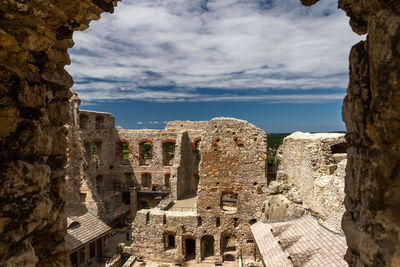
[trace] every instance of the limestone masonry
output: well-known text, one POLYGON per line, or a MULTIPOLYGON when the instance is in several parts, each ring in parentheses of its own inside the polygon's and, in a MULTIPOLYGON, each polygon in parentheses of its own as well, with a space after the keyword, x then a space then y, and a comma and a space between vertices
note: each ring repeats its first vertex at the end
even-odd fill
POLYGON ((287 219, 295 217, 304 212, 307 212, 319 218, 322 223, 327 227, 337 232, 342 232, 341 227, 341 221, 344 211, 344 181, 346 162, 346 155, 347 144, 343 134, 331 133, 321 133, 315 134, 296 132, 285 138, 278 151, 277 158, 279 165, 277 175, 277 180, 270 183, 265 209, 269 216, 268 221, 279 219, 287 219))
MULTIPOLYGON (((70 107, 78 105, 69 89, 74 82, 64 68, 70 61, 67 49, 73 46, 72 35, 74 31, 86 29, 91 21, 99 19, 102 12, 112 12, 118 1, 112 0, 29 1, 3 0, 0 5, 0 203, 0 262, 2 266, 70 266, 69 250, 62 246, 67 232, 67 222, 64 208, 67 200, 87 203, 87 208, 111 225, 128 212, 132 219, 139 208, 137 218, 142 218, 144 223, 155 224, 157 206, 161 212, 181 212, 182 221, 178 228, 168 229, 170 223, 167 216, 158 223, 157 234, 166 229, 163 241, 170 259, 178 260, 183 257, 208 258, 218 261, 229 259, 237 253, 248 253, 249 246, 245 240, 248 230, 240 230, 258 217, 257 213, 264 190, 266 199, 273 192, 288 191, 286 195, 274 193, 278 201, 287 203, 290 208, 290 216, 297 216, 305 210, 314 209, 327 224, 337 225, 336 221, 329 222, 323 212, 331 205, 323 202, 326 198, 338 200, 340 195, 333 190, 343 163, 338 162, 335 170, 327 165, 321 169, 328 172, 315 177, 309 197, 295 184, 290 188, 276 186, 271 182, 267 190, 258 175, 263 169, 255 156, 264 157, 263 138, 242 139, 258 132, 257 128, 245 122, 227 119, 218 119, 199 124, 175 122, 165 129, 165 139, 175 140, 175 152, 166 144, 166 166, 160 155, 163 146, 150 135, 139 134, 130 141, 126 132, 113 129, 111 114, 75 111, 70 107), (212 225, 214 230, 205 226, 204 238, 192 228, 184 228, 191 223, 182 220, 194 220, 194 216, 184 216, 182 212, 191 203, 193 191, 197 191, 197 204, 191 214, 197 214, 197 225, 212 225), (197 156, 185 157, 196 152, 195 131, 202 131, 203 127, 209 130, 211 137, 203 135, 197 146, 200 153, 198 176, 193 175, 197 167, 197 156), (224 218, 238 219, 238 228, 229 225, 228 239, 223 237, 224 218), (221 130, 237 123, 244 132, 235 131, 238 140, 221 130), (249 162, 255 164, 243 185, 237 185, 239 175, 250 169, 249 162), (80 114, 87 115, 88 129, 80 131, 80 114), (224 194, 220 201, 211 206, 204 192, 211 198, 218 198, 218 193, 224 194), (214 250, 208 249, 198 252, 202 244, 217 244, 214 250), (206 214, 221 215, 214 226, 206 214), (212 166, 223 164, 234 169, 221 171, 212 166), (255 190, 253 206, 245 190, 255 190), (122 149, 119 165, 111 158, 122 149), (248 214, 241 214, 242 200, 244 206, 250 209, 248 214), (250 142, 254 142, 253 154, 248 155, 250 142), (162 161, 164 166, 153 169, 153 164, 162 161), (322 191, 323 198, 314 198, 317 191, 322 191), (187 180, 180 180, 180 174, 191 178, 187 180), (223 153, 221 147, 235 153, 223 153), (232 181, 233 187, 226 186, 226 181, 232 181), (170 200, 178 201, 169 208, 170 200), (234 237, 238 243, 233 251, 234 237), (186 133, 180 133, 180 124, 186 133), (220 137, 215 133, 221 127, 220 137), (225 248, 220 248, 221 238, 225 248), (75 169, 66 169, 67 164, 75 169), (219 211, 215 208, 223 203, 219 211), (71 120, 73 125, 65 126, 71 120), (233 212, 241 215, 235 218, 233 212), (237 236, 239 230, 244 236, 237 236), (132 207, 132 203, 142 203, 132 207), (223 180, 217 185, 217 179, 223 180)), ((400 167, 399 79, 400 75, 400 2, 396 0, 338 0, 338 7, 346 12, 354 32, 366 35, 365 39, 352 47, 349 58, 350 78, 342 114, 347 129, 346 140, 348 145, 345 184, 345 211, 342 224, 348 247, 345 259, 351 266, 400 266, 400 219, 399 215, 400 167)), ((291 179, 290 172, 286 171, 278 180, 291 179)), ((319 0, 300 0, 305 5, 312 5, 319 0)), ((140 247, 138 253, 146 252, 146 247, 140 247)), ((341 211, 334 207, 335 215, 341 211)), ((308 164, 305 159, 301 164, 308 164)))
POLYGON ((245 121, 231 118, 215 118, 210 121, 191 122, 187 121, 170 121, 163 130, 135 130, 115 129, 114 117, 108 113, 79 110, 79 99, 74 95, 70 102, 72 123, 68 126, 68 173, 66 177, 68 202, 79 202, 109 225, 116 225, 127 217, 134 221, 131 226, 132 242, 130 253, 141 259, 177 263, 188 261, 219 263, 233 261, 239 258, 252 258, 256 252, 250 228, 257 220, 275 221, 299 217, 308 212, 318 217, 332 230, 341 231, 340 221, 344 211, 343 200, 344 171, 346 154, 346 145, 343 134, 318 134, 296 133, 286 137, 278 154, 279 168, 277 181, 268 181, 266 172, 267 136, 264 131, 245 121))

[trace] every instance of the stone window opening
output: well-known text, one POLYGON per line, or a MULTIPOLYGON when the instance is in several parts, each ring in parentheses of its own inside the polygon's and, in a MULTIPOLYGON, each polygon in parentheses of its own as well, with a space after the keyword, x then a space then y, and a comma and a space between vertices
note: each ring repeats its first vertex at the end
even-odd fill
POLYGON ((169 140, 163 142, 163 165, 166 166, 172 166, 172 164, 175 154, 175 141, 171 140, 169 140))
POLYGON ((251 219, 249 222, 250 225, 252 225, 258 221, 255 219, 251 219))
POLYGON ((198 227, 202 226, 202 218, 203 217, 199 216, 197 218, 197 223, 198 227))
POLYGON ((115 157, 116 161, 122 163, 123 165, 127 165, 129 162, 129 142, 125 140, 118 140, 115 144, 115 157))
POLYGON ((143 165, 145 166, 149 165, 152 158, 152 144, 150 141, 146 140, 139 143, 139 165, 143 165))
POLYGON ((88 116, 85 114, 80 114, 79 119, 79 124, 81 129, 87 129, 89 128, 89 124, 90 122, 88 116))
POLYGON ((131 203, 130 192, 128 191, 123 191, 122 194, 122 202, 126 205, 130 205, 131 203))
POLYGON ((104 116, 102 115, 97 115, 95 118, 95 128, 98 129, 104 129, 104 116))
POLYGON ((235 236, 231 235, 226 235, 222 237, 222 252, 235 252, 236 250, 236 240, 235 236))
POLYGON ((102 157, 102 142, 100 141, 96 141, 91 143, 91 158, 93 163, 95 164, 96 168, 99 168, 101 163, 102 157))
POLYGON ((149 188, 152 183, 152 177, 151 173, 146 172, 141 174, 141 183, 142 187, 146 187, 149 188))
POLYGON ((216 219, 216 227, 220 227, 221 224, 220 219, 218 216, 216 219))
POLYGON ((234 193, 227 191, 229 192, 223 192, 221 198, 221 207, 224 211, 231 212, 236 212, 237 210, 237 194, 232 194, 234 193))
POLYGON ((166 188, 170 188, 170 180, 171 174, 169 173, 165 173, 164 176, 164 184, 166 188))
POLYGON ((342 142, 344 143, 340 143, 333 145, 332 145, 330 149, 332 154, 347 153, 347 147, 348 147, 347 143, 342 142))
POLYGON ((166 233, 165 235, 165 239, 166 243, 165 244, 165 248, 166 250, 171 249, 175 249, 176 247, 175 238, 175 234, 171 233, 166 233))

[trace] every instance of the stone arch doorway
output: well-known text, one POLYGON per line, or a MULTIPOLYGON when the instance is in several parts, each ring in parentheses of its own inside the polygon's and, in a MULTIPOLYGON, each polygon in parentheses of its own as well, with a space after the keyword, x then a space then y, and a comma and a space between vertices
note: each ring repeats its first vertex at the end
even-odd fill
POLYGON ((190 237, 186 238, 184 241, 185 252, 184 250, 185 257, 185 261, 187 261, 194 260, 196 256, 196 247, 195 243, 196 243, 194 238, 190 237))
POLYGON ((214 257, 214 237, 210 235, 205 235, 207 236, 203 236, 201 240, 201 260, 209 259, 210 258, 214 257))
POLYGON ((233 235, 225 235, 221 236, 221 252, 224 261, 235 261, 236 259, 236 237, 233 235))

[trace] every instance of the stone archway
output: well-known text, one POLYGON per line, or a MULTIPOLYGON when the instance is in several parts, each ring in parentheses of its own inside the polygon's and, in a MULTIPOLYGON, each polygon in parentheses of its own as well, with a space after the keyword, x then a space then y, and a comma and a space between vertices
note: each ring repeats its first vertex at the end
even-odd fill
POLYGON ((196 243, 194 238, 188 237, 184 239, 185 251, 185 261, 187 261, 194 260, 196 257, 196 243))
POLYGON ((213 258, 215 254, 215 250, 214 245, 215 244, 214 237, 210 235, 206 235, 202 237, 201 242, 201 260, 205 260, 208 259, 213 258))

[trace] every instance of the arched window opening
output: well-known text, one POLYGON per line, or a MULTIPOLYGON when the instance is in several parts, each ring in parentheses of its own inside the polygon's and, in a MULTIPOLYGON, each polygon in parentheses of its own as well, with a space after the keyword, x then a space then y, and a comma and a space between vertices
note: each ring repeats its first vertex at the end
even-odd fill
POLYGON ((128 164, 129 162, 129 142, 127 141, 123 141, 119 140, 121 141, 117 141, 115 147, 115 156, 118 163, 118 159, 122 164, 128 164), (122 163, 121 161, 122 159, 122 163))
POLYGON ((173 233, 166 233, 164 234, 165 240, 165 248, 166 250, 171 249, 175 249, 176 247, 175 238, 175 234, 173 233))
POLYGON ((152 144, 150 141, 146 140, 139 143, 139 165, 143 165, 146 166, 150 164, 152 157, 152 144))
POLYGON ((148 187, 146 188, 150 187, 150 186, 152 182, 152 177, 151 173, 142 173, 141 176, 141 183, 142 187, 148 187))
POLYGON ((195 258, 196 252, 195 239, 191 238, 186 238, 185 241, 185 260, 187 261, 194 260, 195 258))
POLYGON ((164 176, 164 184, 166 188, 169 188, 170 186, 170 180, 171 174, 169 173, 165 173, 164 176))
POLYGON ((94 163, 94 164, 97 169, 101 167, 100 166, 102 159, 102 142, 100 141, 95 141, 91 143, 91 147, 90 147, 92 163, 94 163))
POLYGON ((172 165, 175 154, 175 141, 171 140, 169 140, 163 142, 163 165, 166 166, 170 166, 172 165))
POLYGON ((203 236, 201 240, 201 259, 204 260, 208 260, 208 259, 212 260, 214 256, 214 237, 210 235, 205 235, 207 236, 203 236))
POLYGON ((224 235, 222 239, 222 252, 232 252, 236 251, 236 238, 232 235, 224 235))

